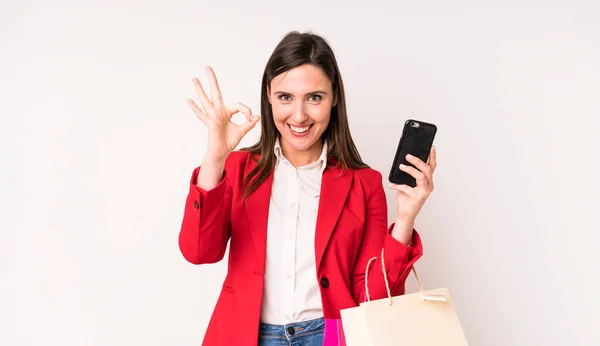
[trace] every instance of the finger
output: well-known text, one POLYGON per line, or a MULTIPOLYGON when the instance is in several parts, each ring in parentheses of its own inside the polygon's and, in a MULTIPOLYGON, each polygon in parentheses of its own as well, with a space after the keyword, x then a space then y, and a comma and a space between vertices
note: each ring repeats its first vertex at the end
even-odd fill
POLYGON ((409 154, 405 157, 409 162, 416 166, 416 168, 424 174, 426 178, 428 183, 431 184, 433 181, 433 172, 430 166, 424 162, 419 158, 409 154))
POLYGON ((187 99, 187 102, 190 107, 194 112, 199 119, 206 124, 206 122, 208 118, 206 114, 201 110, 193 100, 189 99, 187 99))
POLYGON ((222 96, 221 93, 216 76, 212 67, 208 66, 206 67, 210 83, 210 85, 211 99, 213 103, 222 104, 223 104, 222 96))
POLYGON ((211 108, 212 104, 208 97, 207 96, 200 82, 197 78, 193 78, 193 82, 196 93, 205 111, 207 111, 211 108))
POLYGON ((394 190, 398 191, 405 194, 410 197, 413 197, 415 192, 413 188, 407 185, 390 184, 389 187, 394 190))
POLYGON ((432 146, 429 159, 428 162, 428 164, 431 168, 433 172, 436 169, 437 165, 437 154, 435 146, 432 146))
POLYGON ((244 135, 248 133, 259 121, 260 120, 260 116, 256 115, 252 115, 251 117, 250 115, 250 119, 247 123, 240 125, 239 125, 244 135))
POLYGON ((419 158, 409 154, 407 154, 406 158, 408 162, 412 163, 417 169, 426 174, 431 172, 431 167, 429 166, 419 158))
POLYGON ((252 120, 252 110, 247 106, 238 102, 237 102, 227 107, 230 111, 235 110, 235 112, 232 112, 231 115, 235 114, 239 112, 243 113, 246 117, 246 118, 250 123, 252 120))
POLYGON ((400 169, 415 178, 418 186, 424 186, 428 185, 428 182, 427 178, 425 174, 414 167, 402 164, 401 163, 400 168, 400 169))
POLYGON ((428 162, 428 165, 431 169, 431 174, 428 178, 430 185, 431 190, 433 190, 434 189, 433 174, 437 166, 437 154, 435 146, 432 146, 428 162))

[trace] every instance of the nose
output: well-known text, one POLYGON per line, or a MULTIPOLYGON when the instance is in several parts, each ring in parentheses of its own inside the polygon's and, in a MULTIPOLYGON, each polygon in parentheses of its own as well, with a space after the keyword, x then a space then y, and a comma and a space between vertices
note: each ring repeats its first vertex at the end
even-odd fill
POLYGON ((291 115, 291 119, 294 123, 299 124, 301 124, 308 119, 308 115, 306 113, 304 109, 304 103, 302 102, 297 102, 294 107, 293 114, 291 115))

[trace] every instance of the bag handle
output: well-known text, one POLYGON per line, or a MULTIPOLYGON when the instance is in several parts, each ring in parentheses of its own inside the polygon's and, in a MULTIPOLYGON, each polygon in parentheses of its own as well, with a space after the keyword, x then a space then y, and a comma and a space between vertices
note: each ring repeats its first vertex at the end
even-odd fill
MULTIPOLYGON (((387 292, 390 302, 390 306, 392 305, 393 301, 385 267, 384 250, 382 247, 381 255, 381 259, 382 269, 386 287, 387 292)), ((369 269, 371 262, 377 259, 377 257, 373 257, 368 261, 365 272, 365 289, 367 302, 370 302, 371 300, 368 284, 368 279, 369 269)), ((424 288, 419 278, 414 265, 411 268, 414 275, 419 286, 419 291, 423 294, 424 288)), ((404 289, 406 292, 406 284, 404 289)))

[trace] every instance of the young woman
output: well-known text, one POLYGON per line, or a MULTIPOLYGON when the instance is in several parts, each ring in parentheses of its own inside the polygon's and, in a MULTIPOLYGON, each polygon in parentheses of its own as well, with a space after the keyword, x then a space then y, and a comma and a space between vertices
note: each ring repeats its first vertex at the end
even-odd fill
POLYGON ((188 99, 189 106, 208 129, 208 147, 201 166, 193 171, 179 238, 180 251, 188 261, 195 264, 213 263, 222 260, 229 241, 228 271, 202 345, 322 345, 324 334, 337 335, 341 309, 356 306, 365 299, 365 280, 369 279, 369 292, 372 299, 387 297, 382 270, 386 271, 392 295, 403 294, 405 280, 413 263, 422 255, 421 241, 413 226, 416 217, 432 190, 436 158, 434 148, 428 164, 412 156, 407 159, 419 169, 401 166, 403 170, 417 179, 417 187, 391 185, 396 191, 396 221, 387 227, 387 208, 381 174, 367 166, 361 159, 350 134, 342 79, 333 51, 324 39, 311 33, 290 32, 276 47, 266 66, 262 81, 261 116, 253 114, 251 109, 240 103, 225 106, 213 69, 207 68, 210 85, 210 99, 198 79, 193 80, 201 106, 188 99), (243 136, 261 120, 261 139, 252 147, 235 151, 243 136), (238 111, 246 115, 247 122, 240 126, 229 120, 238 111), (385 255, 385 269, 379 260, 372 262, 367 279, 365 273, 368 260, 385 255))

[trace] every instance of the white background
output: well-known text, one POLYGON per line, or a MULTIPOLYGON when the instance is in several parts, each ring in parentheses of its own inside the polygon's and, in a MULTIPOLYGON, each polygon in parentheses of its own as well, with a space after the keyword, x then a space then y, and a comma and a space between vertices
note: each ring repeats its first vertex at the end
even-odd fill
MULTIPOLYGON (((409 117, 438 124, 436 189, 416 222, 426 251, 417 267, 427 288, 448 286, 471 345, 599 345, 599 225, 600 7, 599 1, 467 1, 395 1, 341 2, 282 1, 252 5, 247 1, 232 3, 100 1, 2 1, 0 8, 0 188, 0 345, 199 345, 225 274, 226 263, 194 267, 180 256, 177 241, 190 173, 201 161, 206 145, 206 131, 184 100, 194 96, 191 77, 206 81, 204 65, 214 66, 227 103, 241 101, 259 112, 260 80, 268 57, 286 32, 311 30, 324 36, 335 49, 346 87, 352 134, 365 161, 387 176, 403 123, 409 117)), ((253 144, 260 132, 256 128, 241 144, 253 144)))

